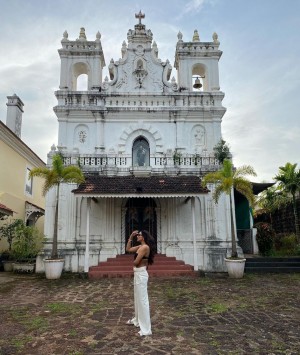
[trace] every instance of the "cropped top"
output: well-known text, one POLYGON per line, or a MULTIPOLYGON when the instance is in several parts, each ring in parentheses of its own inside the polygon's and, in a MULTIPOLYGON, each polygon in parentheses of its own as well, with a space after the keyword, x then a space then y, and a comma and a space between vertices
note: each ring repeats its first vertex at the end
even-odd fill
MULTIPOLYGON (((135 253, 134 256, 134 261, 138 255, 138 253, 135 253)), ((149 260, 148 259, 150 258, 145 256, 141 259, 149 260)))

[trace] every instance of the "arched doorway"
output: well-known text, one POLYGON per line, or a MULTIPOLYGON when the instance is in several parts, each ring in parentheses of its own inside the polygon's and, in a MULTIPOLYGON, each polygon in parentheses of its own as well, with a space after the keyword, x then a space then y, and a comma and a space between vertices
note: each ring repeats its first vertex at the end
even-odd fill
POLYGON ((127 242, 130 235, 133 230, 144 230, 148 231, 155 240, 156 248, 157 250, 157 223, 156 204, 153 198, 129 198, 126 204, 125 229, 125 246, 127 242))

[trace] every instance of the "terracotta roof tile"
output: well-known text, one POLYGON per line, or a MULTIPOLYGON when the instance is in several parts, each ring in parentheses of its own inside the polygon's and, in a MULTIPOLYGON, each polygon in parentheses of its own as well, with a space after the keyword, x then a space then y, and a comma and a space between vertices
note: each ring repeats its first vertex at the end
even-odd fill
POLYGON ((87 176, 86 181, 77 188, 78 189, 73 190, 74 194, 98 196, 105 195, 110 195, 114 196, 121 195, 134 195, 138 196, 147 195, 168 195, 172 196, 179 195, 192 196, 200 194, 207 193, 207 189, 202 187, 200 178, 192 175, 190 176, 154 176, 146 177, 124 176, 87 176))
POLYGON ((14 211, 9 208, 5 205, 0 203, 0 212, 1 212, 7 215, 13 215, 14 211))
POLYGON ((4 205, 0 203, 0 207, 1 209, 6 210, 12 212, 13 212, 11 209, 4 205))

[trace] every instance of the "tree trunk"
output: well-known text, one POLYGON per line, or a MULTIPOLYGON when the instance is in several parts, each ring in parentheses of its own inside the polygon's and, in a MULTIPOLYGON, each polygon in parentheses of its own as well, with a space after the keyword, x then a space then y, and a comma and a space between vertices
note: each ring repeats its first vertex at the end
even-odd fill
POLYGON ((60 185, 58 183, 57 188, 56 199, 55 214, 54 227, 53 238, 52 251, 51 258, 53 259, 57 259, 58 257, 57 243, 58 233, 58 211, 59 193, 59 189, 60 185))
POLYGON ((232 207, 232 200, 231 191, 229 195, 230 199, 230 207, 231 225, 231 234, 232 248, 231 257, 238 257, 237 252, 237 247, 235 233, 234 223, 232 207))
POLYGON ((297 204, 295 196, 293 194, 293 210, 295 223, 296 239, 298 244, 300 244, 300 232, 299 223, 299 219, 297 211, 297 204))

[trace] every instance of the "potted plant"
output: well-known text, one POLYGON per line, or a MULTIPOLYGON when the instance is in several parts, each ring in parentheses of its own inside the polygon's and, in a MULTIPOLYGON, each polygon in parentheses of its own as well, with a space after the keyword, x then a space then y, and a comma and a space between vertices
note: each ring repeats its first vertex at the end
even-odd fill
POLYGON ((233 206, 232 200, 233 198, 233 187, 239 192, 246 197, 251 206, 254 204, 254 194, 253 194, 251 182, 243 176, 248 175, 256 176, 254 169, 250 166, 243 166, 234 170, 231 160, 225 159, 223 161, 223 167, 218 171, 209 173, 204 176, 202 183, 204 187, 209 183, 215 184, 215 189, 213 193, 213 198, 216 204, 217 203, 221 194, 224 193, 229 196, 230 206, 231 234, 231 256, 225 258, 229 276, 231 277, 238 278, 243 277, 245 263, 246 259, 238 257, 235 227, 234 221, 233 206))
POLYGON ((4 271, 13 271, 13 267, 14 259, 12 251, 12 244, 14 239, 16 235, 16 231, 19 226, 23 224, 23 221, 20 219, 16 219, 9 223, 9 222, 6 223, 0 227, 0 234, 1 238, 5 238, 7 242, 8 246, 8 249, 3 252, 1 257, 4 269, 4 271))
POLYGON ((175 166, 176 164, 176 166, 181 164, 182 162, 182 153, 177 150, 177 148, 176 148, 173 154, 173 161, 175 166))
POLYGON ((26 226, 23 222, 15 229, 15 237, 12 244, 12 254, 15 260, 13 267, 13 271, 18 272, 33 272, 35 268, 35 264, 36 258, 39 252, 42 248, 44 240, 44 236, 36 227, 32 226, 26 226))
POLYGON ((58 217, 59 199, 59 195, 60 185, 63 183, 74 183, 79 184, 85 181, 84 176, 81 170, 78 166, 69 166, 65 167, 63 161, 61 154, 55 154, 52 159, 52 166, 50 169, 46 168, 36 168, 32 169, 30 173, 30 177, 40 177, 44 178, 43 194, 45 195, 51 188, 56 188, 56 199, 55 210, 54 227, 52 247, 51 257, 44 260, 45 268, 46 278, 51 279, 56 279, 60 278, 63 268, 64 263, 64 259, 58 255, 58 217))
POLYGON ((13 265, 14 261, 11 252, 10 253, 8 249, 1 252, 0 259, 1 257, 1 262, 4 271, 9 272, 13 271, 13 265))

